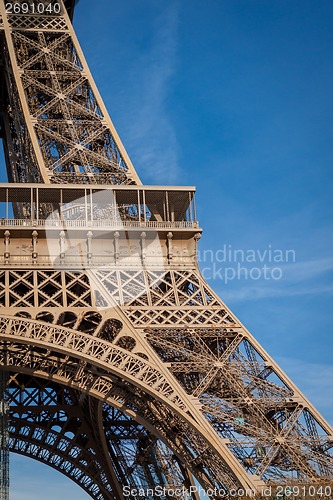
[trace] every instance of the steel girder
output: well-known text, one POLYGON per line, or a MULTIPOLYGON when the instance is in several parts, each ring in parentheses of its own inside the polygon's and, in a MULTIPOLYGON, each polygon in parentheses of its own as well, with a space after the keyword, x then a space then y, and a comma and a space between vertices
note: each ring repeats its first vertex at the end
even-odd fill
MULTIPOLYGON (((81 250, 77 257, 85 266, 70 266, 65 253, 59 259, 60 267, 52 268, 46 249, 48 236, 44 226, 36 231, 32 207, 39 207, 38 200, 32 200, 27 216, 27 200, 14 202, 14 219, 4 222, 4 250, 0 257, 0 354, 1 368, 9 374, 7 396, 10 406, 10 449, 48 464, 74 480, 94 498, 123 499, 123 486, 151 488, 153 499, 155 486, 184 487, 183 498, 190 498, 188 491, 195 478, 205 489, 222 488, 227 492, 239 488, 258 490, 265 484, 320 483, 332 477, 332 429, 260 345, 202 279, 196 260, 196 250, 200 232, 196 223, 188 225, 183 205, 175 211, 177 196, 152 194, 147 205, 143 189, 136 206, 131 192, 118 208, 118 221, 141 228, 130 236, 116 226, 93 243, 91 234, 98 229, 82 224, 81 250), (158 235, 163 263, 155 267, 156 248, 149 249, 146 241, 158 235), (110 261, 101 267, 91 249, 98 244, 110 261), (132 261, 125 266, 120 257, 127 252, 132 261)), ((92 184, 100 189, 103 184, 141 184, 109 117, 88 68, 66 11, 61 1, 61 13, 18 13, 6 11, 4 0, 0 0, 1 74, 1 127, 9 179, 14 182, 92 184)), ((62 246, 66 236, 66 228, 57 236, 62 246)), ((46 218, 53 202, 46 200, 46 218)), ((40 0, 41 5, 49 5, 48 0, 40 0)))
POLYGON ((44 13, 33 12, 23 13, 16 7, 26 3, 21 0, 16 1, 13 10, 7 8, 12 2, 0 1, 0 30, 2 67, 1 72, 5 91, 2 97, 2 133, 5 138, 7 169, 10 180, 20 182, 54 182, 128 184, 141 184, 138 177, 111 121, 91 75, 62 0, 55 2, 39 0, 38 5, 45 5, 44 13), (60 13, 46 10, 47 6, 56 4, 61 7, 60 13))

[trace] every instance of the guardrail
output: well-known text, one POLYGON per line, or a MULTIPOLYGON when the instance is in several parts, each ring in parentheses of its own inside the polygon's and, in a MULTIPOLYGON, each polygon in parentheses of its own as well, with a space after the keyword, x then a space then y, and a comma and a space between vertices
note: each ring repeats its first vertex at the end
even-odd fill
POLYGON ((117 229, 126 228, 144 228, 167 229, 195 229, 199 227, 198 222, 188 221, 123 221, 102 219, 98 220, 80 220, 82 219, 72 220, 38 219, 39 220, 25 219, 0 219, 0 227, 4 228, 9 227, 46 228, 44 229, 53 228, 65 229, 70 228, 85 228, 89 229, 96 228, 117 229))

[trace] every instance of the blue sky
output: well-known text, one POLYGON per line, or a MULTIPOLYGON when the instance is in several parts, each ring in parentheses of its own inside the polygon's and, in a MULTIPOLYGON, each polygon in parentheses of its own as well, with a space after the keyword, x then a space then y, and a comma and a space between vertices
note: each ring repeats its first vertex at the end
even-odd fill
MULTIPOLYGON (((276 2, 264 0, 210 0, 205 4, 196 0, 171 1, 147 0, 98 1, 80 0, 76 8, 75 27, 89 64, 114 123, 144 184, 171 184, 196 185, 199 220, 204 232, 200 244, 201 266, 211 278, 209 282, 214 289, 331 423, 333 422, 332 307, 333 242, 332 237, 333 100, 332 95, 333 67, 333 3, 329 0, 280 0, 276 2), (220 262, 223 248, 256 251, 256 262, 243 263, 236 259, 220 262), (296 258, 288 262, 261 262, 258 254, 268 250, 293 251, 296 258), (264 264, 271 268, 278 267, 280 279, 266 279, 252 268, 261 269, 264 264), (238 277, 226 283, 224 266, 237 271, 238 264, 247 269, 238 277), (222 266, 222 280, 217 273, 222 266)), ((58 500, 61 495, 76 500, 88 498, 78 487, 51 470, 26 459, 12 457, 12 500, 58 500)))

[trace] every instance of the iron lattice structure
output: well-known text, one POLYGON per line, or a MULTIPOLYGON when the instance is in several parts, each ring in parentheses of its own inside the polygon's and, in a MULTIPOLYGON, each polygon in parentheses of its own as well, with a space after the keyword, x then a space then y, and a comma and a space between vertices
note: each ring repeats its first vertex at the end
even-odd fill
POLYGON ((95 499, 124 499, 123 487, 152 489, 145 498, 156 498, 156 486, 167 488, 158 498, 169 498, 168 488, 183 488, 183 498, 200 498, 190 487, 199 482, 204 489, 251 489, 257 493, 264 484, 319 483, 332 477, 332 428, 203 280, 195 257, 201 232, 196 220, 193 187, 143 187, 113 126, 91 76, 69 19, 74 4, 41 0, 45 12, 23 12, 23 2, 16 0, 17 9, 0 0, 1 74, 1 129, 10 184, 0 184, 1 231, 4 239, 0 251, 0 365, 6 376, 5 398, 8 406, 8 449, 44 462, 72 479, 95 499))

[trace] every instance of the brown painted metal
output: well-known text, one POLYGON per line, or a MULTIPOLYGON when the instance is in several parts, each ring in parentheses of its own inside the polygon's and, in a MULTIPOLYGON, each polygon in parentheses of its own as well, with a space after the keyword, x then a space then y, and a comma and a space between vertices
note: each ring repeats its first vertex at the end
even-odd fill
POLYGON ((10 184, 0 184, 1 229, 0 258, 0 314, 1 368, 10 374, 8 383, 10 450, 42 461, 70 477, 96 499, 124 499, 123 488, 184 487, 183 498, 200 498, 188 490, 196 478, 203 488, 260 490, 266 484, 319 484, 332 476, 332 428, 203 280, 195 257, 201 231, 195 218, 194 187, 142 186, 110 119, 90 73, 63 4, 60 13, 6 13, 5 0, 0 0, 0 27, 2 67, 2 129, 10 184))

